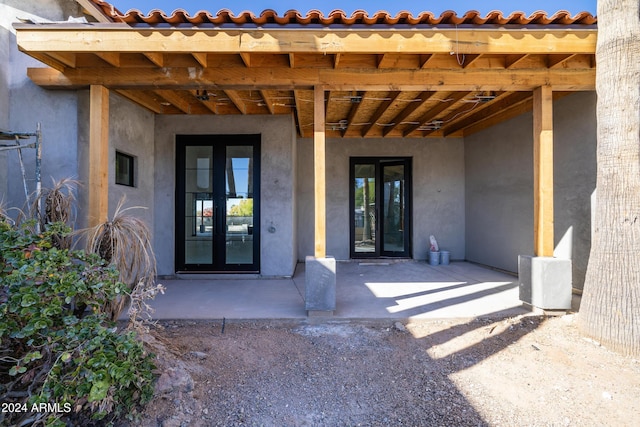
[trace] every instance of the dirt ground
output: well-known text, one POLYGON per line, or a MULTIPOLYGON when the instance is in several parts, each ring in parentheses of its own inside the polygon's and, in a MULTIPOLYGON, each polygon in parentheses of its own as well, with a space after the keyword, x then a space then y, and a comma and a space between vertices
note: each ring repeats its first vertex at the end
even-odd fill
POLYGON ((162 322, 157 338, 175 353, 160 354, 161 372, 156 397, 145 409, 142 422, 144 426, 549 426, 640 426, 640 361, 620 355, 581 335, 576 326, 576 314, 556 317, 522 316, 506 319, 392 321, 342 321, 311 318, 303 321, 213 321, 202 322, 184 321, 162 322))

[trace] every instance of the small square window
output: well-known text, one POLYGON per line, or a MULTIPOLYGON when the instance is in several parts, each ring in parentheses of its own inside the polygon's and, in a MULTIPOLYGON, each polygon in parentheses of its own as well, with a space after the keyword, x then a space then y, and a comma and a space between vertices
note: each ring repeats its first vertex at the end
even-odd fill
POLYGON ((116 184, 124 185, 132 187, 134 186, 134 157, 120 152, 116 151, 116 167, 115 180, 116 184))

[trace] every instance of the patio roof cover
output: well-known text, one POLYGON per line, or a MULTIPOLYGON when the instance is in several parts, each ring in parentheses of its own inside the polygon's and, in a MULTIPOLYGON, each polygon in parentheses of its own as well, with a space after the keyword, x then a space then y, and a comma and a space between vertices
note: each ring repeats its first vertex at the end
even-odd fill
POLYGON ((574 91, 595 90, 596 18, 585 11, 572 17, 567 11, 548 17, 544 11, 527 16, 519 12, 506 16, 496 10, 483 17, 473 10, 461 16, 449 11, 437 17, 427 11, 415 17, 405 11, 394 16, 382 11, 371 15, 359 10, 348 16, 339 9, 326 16, 316 10, 303 15, 294 9, 280 16, 269 9, 256 16, 248 11, 236 16, 224 9, 215 14, 203 11, 191 16, 179 9, 168 15, 156 9, 145 15, 136 9, 123 13, 102 0, 78 0, 92 17, 90 23, 15 23, 19 49, 50 67, 28 69, 28 76, 38 85, 50 89, 87 88, 92 85, 103 86, 158 114, 245 114, 293 114, 300 137, 312 137, 314 129, 314 87, 325 90, 325 129, 327 137, 457 137, 471 134, 531 109, 534 89, 546 86, 558 97, 574 91))

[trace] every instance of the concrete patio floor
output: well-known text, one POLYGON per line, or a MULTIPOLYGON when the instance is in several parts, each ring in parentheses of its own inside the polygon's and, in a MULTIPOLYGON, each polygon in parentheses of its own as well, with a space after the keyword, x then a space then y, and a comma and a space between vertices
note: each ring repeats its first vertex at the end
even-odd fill
MULTIPOLYGON (((331 319, 374 319, 443 318, 500 317, 511 316, 531 312, 519 300, 518 282, 516 277, 481 266, 465 262, 453 262, 448 265, 432 266, 425 262, 415 261, 363 261, 337 262, 336 309, 331 319)), ((152 317, 159 319, 298 319, 307 317, 304 304, 305 286, 304 263, 299 263, 293 278, 265 279, 246 278, 204 279, 175 279, 158 281, 166 287, 165 293, 150 303, 155 310, 152 317)))

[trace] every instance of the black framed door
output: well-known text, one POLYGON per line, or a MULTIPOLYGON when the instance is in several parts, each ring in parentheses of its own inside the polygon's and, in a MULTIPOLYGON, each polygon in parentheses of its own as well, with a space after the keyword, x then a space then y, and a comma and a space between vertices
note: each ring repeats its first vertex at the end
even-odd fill
POLYGON ((176 270, 180 272, 259 272, 260 266, 259 254, 260 242, 259 214, 260 210, 259 189, 260 163, 259 135, 178 135, 176 139, 177 144, 176 159, 176 270))
POLYGON ((350 253, 352 258, 383 257, 411 257, 411 251, 411 158, 352 158, 350 162, 350 224, 350 253))

